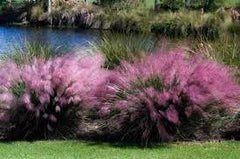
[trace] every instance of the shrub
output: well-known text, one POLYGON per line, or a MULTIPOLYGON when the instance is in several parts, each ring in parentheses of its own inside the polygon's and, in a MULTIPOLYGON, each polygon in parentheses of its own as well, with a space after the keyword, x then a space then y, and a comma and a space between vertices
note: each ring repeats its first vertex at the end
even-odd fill
POLYGON ((31 17, 31 21, 35 22, 39 20, 40 16, 44 13, 44 9, 42 5, 36 5, 32 7, 31 10, 31 15, 30 13, 31 17))
POLYGON ((110 7, 112 9, 118 9, 116 10, 123 9, 127 9, 137 7, 143 3, 145 1, 141 0, 103 0, 101 1, 101 5, 102 5, 106 7, 110 7))
POLYGON ((168 37, 175 38, 189 37, 189 36, 197 38, 202 38, 206 39, 213 40, 219 37, 219 27, 218 29, 215 25, 208 23, 206 23, 200 26, 194 26, 193 24, 189 23, 182 23, 175 20, 174 21, 155 23, 154 23, 151 28, 151 32, 152 32, 158 35, 163 35, 168 37))
POLYGON ((184 8, 185 3, 184 5, 184 1, 180 0, 160 0, 161 4, 163 7, 164 8, 172 10, 178 10, 182 8, 183 6, 184 8))
POLYGON ((162 35, 174 38, 175 37, 184 37, 189 35, 187 33, 184 27, 184 31, 183 28, 182 30, 183 26, 176 24, 174 24, 166 22, 167 23, 157 23, 153 24, 151 31, 159 35, 162 35))
POLYGON ((199 37, 200 38, 210 40, 214 40, 218 38, 219 38, 219 28, 218 28, 215 26, 211 24, 208 23, 198 28, 194 29, 193 34, 195 38, 199 37))
POLYGON ((164 13, 158 15, 152 24, 151 29, 152 32, 158 35, 162 35, 167 36, 173 38, 190 37, 198 37, 202 38, 213 39, 218 38, 219 31, 219 27, 218 26, 219 22, 217 16, 213 14, 209 13, 205 14, 200 14, 199 12, 193 11, 188 12, 184 11, 180 11, 176 12, 164 13))
POLYGON ((52 20, 50 23, 55 26, 74 26, 84 28, 88 28, 92 25, 93 15, 92 13, 94 12, 98 12, 100 10, 91 5, 81 4, 77 4, 73 6, 69 5, 63 5, 53 9, 50 19, 52 20))
POLYGON ((215 9, 220 6, 222 5, 223 1, 221 0, 189 0, 185 1, 181 0, 160 0, 161 4, 162 4, 163 8, 174 10, 178 10, 185 7, 194 9, 198 9, 203 8, 207 11, 215 9))
POLYGON ((134 32, 140 32, 144 30, 141 29, 140 22, 138 22, 137 17, 133 15, 126 15, 126 13, 124 14, 119 14, 115 15, 115 19, 113 20, 112 21, 112 22, 111 26, 110 26, 112 30, 125 32, 129 33, 134 32))
POLYGON ((212 61, 204 60, 199 57, 184 57, 181 51, 177 50, 168 54, 160 53, 149 57, 141 62, 137 62, 133 64, 125 63, 111 78, 110 83, 103 92, 108 93, 100 100, 103 102, 101 106, 101 113, 112 116, 110 122, 118 125, 123 140, 146 143, 161 141, 172 141, 177 129, 184 123, 188 122, 194 113, 204 117, 210 108, 214 110, 231 110, 237 105, 240 93, 240 88, 235 82, 229 73, 227 68, 212 61))
POLYGON ((0 80, 1 85, 0 88, 0 101, 2 108, 6 109, 4 116, 6 122, 10 123, 12 127, 8 132, 8 139, 35 139, 48 138, 55 135, 55 137, 61 137, 65 135, 68 137, 75 133, 74 129, 78 118, 78 110, 84 106, 90 106, 94 98, 91 97, 92 91, 96 89, 104 80, 107 74, 105 70, 101 69, 102 61, 102 57, 98 56, 93 56, 77 58, 67 56, 63 56, 50 60, 34 59, 31 63, 19 66, 13 63, 8 63, 0 67, 0 73, 1 71, 0 80))

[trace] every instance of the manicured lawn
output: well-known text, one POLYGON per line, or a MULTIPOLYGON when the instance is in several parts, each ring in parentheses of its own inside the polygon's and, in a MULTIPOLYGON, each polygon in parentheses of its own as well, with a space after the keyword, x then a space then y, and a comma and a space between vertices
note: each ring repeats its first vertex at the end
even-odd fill
POLYGON ((238 3, 240 3, 240 0, 225 0, 224 2, 226 6, 233 6, 238 3))
MULTIPOLYGON (((238 3, 240 3, 240 0, 224 0, 224 5, 228 7, 236 5, 238 3)), ((146 3, 148 7, 153 7, 154 3, 154 0, 146 0, 146 3)))
POLYGON ((20 159, 18 158, 27 159, 92 159, 161 159, 159 158, 168 159, 230 159, 235 159, 239 158, 240 152, 240 142, 232 142, 210 143, 188 143, 166 144, 155 146, 151 148, 143 148, 135 146, 123 145, 122 146, 118 145, 99 143, 84 142, 76 141, 40 141, 36 142, 20 142, 4 143, 0 143, 0 158, 9 159, 20 159))

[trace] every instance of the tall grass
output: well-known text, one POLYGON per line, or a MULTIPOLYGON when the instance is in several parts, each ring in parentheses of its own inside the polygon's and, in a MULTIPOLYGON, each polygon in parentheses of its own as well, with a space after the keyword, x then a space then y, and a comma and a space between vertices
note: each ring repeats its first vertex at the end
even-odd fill
POLYGON ((227 29, 231 34, 235 34, 240 35, 240 23, 238 22, 234 22, 230 24, 229 24, 227 29))
POLYGON ((150 53, 154 50, 157 45, 157 39, 150 35, 144 34, 136 34, 132 33, 126 34, 122 33, 118 33, 114 32, 116 33, 104 33, 102 37, 94 42, 93 45, 96 49, 100 51, 104 54, 106 58, 105 67, 112 69, 117 66, 120 65, 122 60, 125 60, 130 62, 134 60, 136 58, 140 59, 144 57, 146 54, 150 53))
POLYGON ((17 45, 13 45, 13 46, 11 49, 10 47, 10 51, 6 53, 1 55, 1 61, 11 60, 15 62, 15 63, 19 65, 29 62, 31 62, 34 57, 42 59, 48 59, 57 55, 57 47, 56 49, 49 45, 43 42, 37 41, 29 41, 25 40, 24 45, 25 46, 17 45))
POLYGON ((196 37, 196 38, 200 37, 210 39, 214 39, 218 38, 219 32, 219 28, 218 26, 219 22, 217 16, 212 13, 202 14, 196 11, 186 11, 182 11, 166 13, 162 13, 156 16, 155 15, 155 19, 152 24, 151 29, 152 32, 162 36, 162 35, 173 38, 186 37, 196 37))
POLYGON ((214 41, 208 41, 200 40, 198 41, 196 47, 195 45, 195 49, 203 53, 209 58, 210 58, 226 65, 228 65, 236 68, 240 68, 240 42, 239 44, 240 37, 235 35, 233 37, 228 35, 222 35, 220 38, 220 40, 214 41))

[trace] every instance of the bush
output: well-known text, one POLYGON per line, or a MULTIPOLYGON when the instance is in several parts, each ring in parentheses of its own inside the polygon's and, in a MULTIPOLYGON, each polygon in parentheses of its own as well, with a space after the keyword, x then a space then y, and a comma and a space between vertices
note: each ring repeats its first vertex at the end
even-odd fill
POLYGON ((187 12, 183 11, 179 11, 177 12, 163 13, 158 15, 152 24, 151 29, 152 32, 158 35, 162 35, 167 36, 172 38, 193 37, 197 37, 209 39, 213 39, 218 38, 219 31, 220 27, 217 25, 219 24, 218 19, 216 15, 210 13, 206 14, 200 14, 199 12, 193 11, 187 12))
POLYGON ((181 51, 177 50, 169 54, 161 53, 149 57, 141 62, 137 62, 133 64, 125 63, 121 69, 117 70, 111 78, 110 83, 106 89, 100 92, 108 92, 102 100, 101 109, 101 113, 110 116, 110 123, 118 125, 122 140, 128 141, 141 142, 146 144, 150 142, 165 141, 172 141, 176 131, 180 128, 183 122, 185 127, 193 114, 199 114, 201 117, 207 115, 209 109, 230 111, 239 102, 240 88, 229 73, 227 68, 212 61, 204 60, 199 57, 185 57, 181 51))
POLYGON ((30 63, 19 66, 9 62, 0 67, 1 76, 0 77, 0 98, 1 108, 5 109, 2 119, 1 125, 7 122, 12 126, 8 127, 7 136, 8 139, 37 139, 48 138, 52 136, 57 137, 68 137, 74 135, 78 117, 78 110, 84 106, 91 106, 91 104, 94 100, 91 95, 93 90, 96 90, 99 85, 103 82, 107 74, 105 70, 101 69, 102 61, 102 57, 98 56, 94 56, 75 58, 68 56, 64 56, 49 60, 35 59, 30 63))
POLYGON ((189 0, 185 1, 181 0, 160 0, 160 2, 164 8, 172 10, 178 10, 185 7, 195 9, 199 9, 204 8, 205 11, 207 11, 215 9, 222 5, 223 1, 221 0, 189 0))
POLYGON ((218 28, 215 26, 211 24, 208 23, 200 27, 193 30, 193 36, 196 38, 201 38, 207 40, 214 40, 218 38, 219 38, 219 28, 218 28))
POLYGON ((69 5, 65 5, 54 8, 50 16, 51 21, 51 25, 62 27, 60 26, 68 26, 85 28, 89 28, 92 24, 93 16, 93 12, 98 12, 99 10, 93 6, 91 5, 82 4, 78 4, 73 6, 69 5))
POLYGON ((37 22, 39 20, 40 16, 42 16, 44 12, 44 9, 42 5, 36 5, 31 8, 31 12, 30 17, 31 15, 31 21, 33 22, 37 22))
POLYGON ((184 28, 181 25, 169 23, 168 22, 166 23, 157 23, 153 24, 151 31, 159 35, 162 35, 174 38, 177 37, 182 37, 189 36, 189 35, 186 31, 186 30, 181 28, 184 28))
POLYGON ((145 1, 142 0, 101 0, 101 4, 105 6, 106 8, 106 6, 111 8, 112 9, 118 9, 116 10, 123 9, 127 9, 136 7, 140 5, 145 1))
POLYGON ((178 10, 182 8, 182 6, 183 8, 185 4, 184 1, 180 0, 160 0, 160 2, 163 7, 164 8, 172 10, 178 10))
POLYGON ((201 26, 194 26, 193 24, 189 23, 188 24, 179 22, 175 20, 176 21, 164 22, 158 23, 154 23, 151 28, 151 31, 156 34, 159 35, 161 35, 173 38, 178 38, 187 37, 191 36, 197 38, 201 38, 213 40, 219 37, 219 27, 218 29, 215 25, 208 23, 206 23, 201 26))

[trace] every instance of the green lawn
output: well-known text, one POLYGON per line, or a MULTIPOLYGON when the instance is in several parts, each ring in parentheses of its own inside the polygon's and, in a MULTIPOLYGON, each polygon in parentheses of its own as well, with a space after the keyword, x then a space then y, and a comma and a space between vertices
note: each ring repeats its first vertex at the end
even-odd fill
POLYGON ((108 144, 98 143, 85 142, 73 141, 39 141, 37 142, 22 142, 4 143, 0 143, 0 158, 3 159, 44 159, 163 159, 205 159, 235 159, 240 158, 240 142, 233 142, 211 143, 189 143, 167 144, 160 145, 150 148, 143 148, 135 146, 124 146, 108 144))
MULTIPOLYGON (((238 3, 240 3, 240 0, 224 0, 223 3, 224 1, 224 5, 228 7, 236 5, 238 3)), ((156 0, 145 0, 148 7, 152 7, 154 5, 154 1, 156 0)))
POLYGON ((238 3, 240 3, 240 0, 225 0, 224 2, 226 6, 233 6, 238 3))

